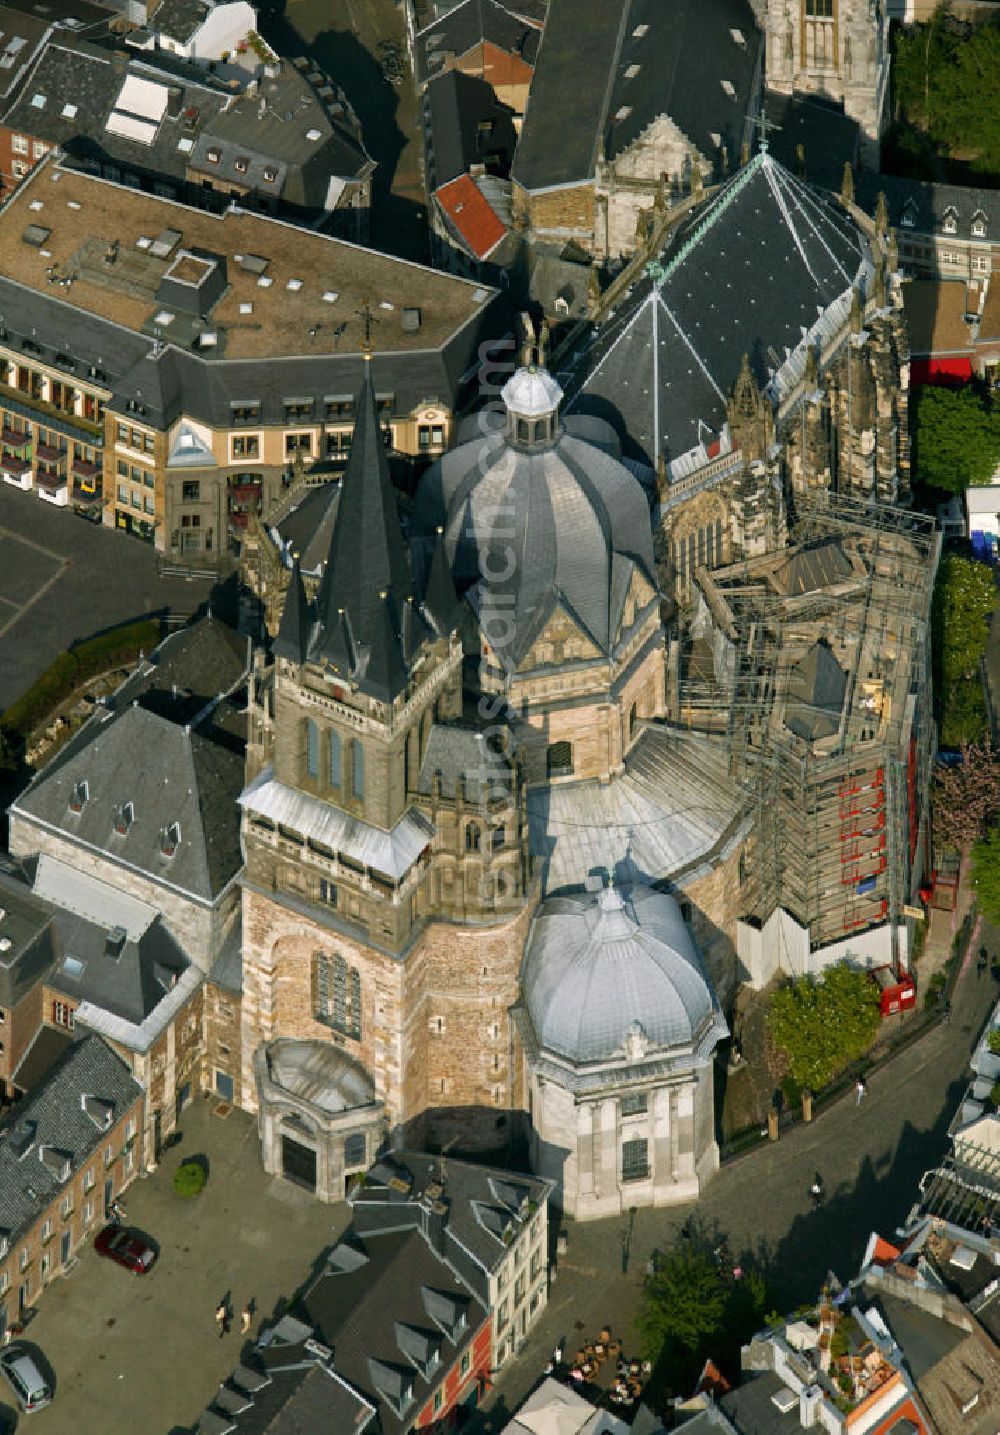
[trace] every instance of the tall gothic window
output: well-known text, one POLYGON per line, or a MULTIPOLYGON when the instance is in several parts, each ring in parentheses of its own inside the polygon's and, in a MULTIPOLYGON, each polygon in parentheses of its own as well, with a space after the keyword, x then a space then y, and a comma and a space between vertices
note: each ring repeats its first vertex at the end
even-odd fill
POLYGON ((313 1008, 315 1019, 355 1039, 361 1038, 361 991, 360 976, 356 968, 349 966, 342 955, 316 952, 313 957, 313 1008))
POLYGON ((354 740, 351 745, 351 764, 352 796, 358 800, 363 800, 365 788, 365 758, 363 746, 358 740, 354 740))
POLYGON ((316 723, 311 718, 306 720, 306 767, 307 775, 311 778, 319 778, 319 735, 316 723))
POLYGON ((342 758, 341 739, 339 733, 331 729, 328 736, 328 751, 329 787, 339 789, 342 784, 342 758))

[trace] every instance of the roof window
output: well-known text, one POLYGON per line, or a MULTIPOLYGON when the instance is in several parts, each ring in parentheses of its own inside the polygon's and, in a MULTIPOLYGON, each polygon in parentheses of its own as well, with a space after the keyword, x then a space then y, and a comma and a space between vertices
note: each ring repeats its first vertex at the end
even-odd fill
POLYGON ((214 164, 218 164, 221 159, 221 151, 217 148, 212 147, 206 150, 206 157, 207 161, 214 164))
POLYGON ((741 30, 735 27, 730 30, 731 39, 739 46, 745 48, 746 44, 745 36, 741 30))
POLYGON ((116 804, 114 811, 114 826, 115 832, 121 835, 127 835, 134 821, 134 807, 131 801, 116 804))
POLYGON ((251 315, 253 312, 253 303, 249 301, 241 301, 239 304, 239 313, 242 315, 251 315))
POLYGON ((177 150, 188 155, 194 149, 194 142, 192 138, 188 137, 182 137, 177 144, 177 150))
POLYGON ((735 98, 736 92, 734 85, 730 80, 725 79, 719 82, 726 95, 731 99, 735 98))
POLYGON ((47 101, 47 96, 41 93, 35 93, 31 100, 31 106, 40 110, 45 108, 47 101))
POLYGON ((615 113, 613 117, 615 122, 621 122, 628 118, 632 111, 632 107, 627 105, 622 105, 615 113))
POLYGON ((62 118, 71 119, 75 118, 78 112, 78 106, 73 103, 67 103, 62 106, 61 114, 62 118))
POLYGON ((175 821, 160 829, 159 839, 161 854, 168 858, 174 856, 181 842, 181 831, 179 823, 175 821))
POLYGON ((328 290, 323 293, 322 297, 323 301, 331 304, 335 302, 339 296, 337 291, 328 290))
POLYGON ((957 223, 958 219, 957 210, 953 207, 949 207, 945 212, 942 223, 942 228, 944 233, 954 235, 957 231, 957 223))
POLYGON ((636 25, 632 32, 632 38, 642 38, 648 33, 649 27, 646 23, 636 25))
POLYGON ((248 159, 244 156, 237 156, 234 162, 234 166, 237 172, 245 174, 248 169, 248 159))
POLYGON ((303 280, 296 278, 292 278, 287 281, 285 288, 290 291, 296 292, 302 288, 303 280))
POLYGON ((912 228, 915 224, 917 213, 917 207, 915 203, 912 199, 908 199, 903 208, 900 221, 902 226, 912 228))
POLYGON ((624 79, 629 80, 633 79, 639 74, 641 69, 641 64, 633 63, 627 66, 624 73, 624 79))
POLYGON ((971 225, 971 231, 973 236, 979 238, 985 237, 987 226, 986 215, 981 209, 974 214, 971 225))
POLYGON ((311 142, 317 142, 321 137, 321 131, 315 128, 311 128, 306 131, 306 138, 311 142))
POLYGON ((75 783, 70 796, 69 805, 70 811, 78 813, 82 811, 89 797, 89 787, 86 780, 82 780, 75 783))
POLYGON ((81 1107, 100 1130, 108 1130, 112 1124, 114 1117, 114 1107, 113 1103, 86 1093, 81 1093, 80 1101, 81 1107))
POLYGON ((265 166, 263 169, 263 180, 268 183, 274 183, 277 179, 277 170, 272 166, 265 166))

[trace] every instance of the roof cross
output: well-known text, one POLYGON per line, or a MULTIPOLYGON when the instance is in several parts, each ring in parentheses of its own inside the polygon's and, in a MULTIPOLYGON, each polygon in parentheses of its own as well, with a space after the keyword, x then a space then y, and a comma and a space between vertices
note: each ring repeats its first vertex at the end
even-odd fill
POLYGON ((363 352, 366 358, 370 358, 372 351, 372 326, 380 321, 372 312, 370 302, 366 299, 361 309, 356 312, 357 316, 362 319, 364 326, 363 352))
POLYGON ((750 122, 753 128, 759 131, 759 148, 761 153, 767 153, 769 148, 767 136, 768 131, 779 131, 782 127, 768 118, 765 112, 762 111, 758 114, 751 117, 750 122))

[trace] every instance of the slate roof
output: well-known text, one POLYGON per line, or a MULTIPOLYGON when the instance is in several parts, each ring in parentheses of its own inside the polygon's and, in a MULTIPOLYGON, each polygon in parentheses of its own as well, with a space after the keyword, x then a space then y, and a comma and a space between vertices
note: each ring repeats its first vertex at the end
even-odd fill
POLYGON ((397 1435, 408 1429, 442 1376, 471 1344, 486 1317, 486 1308, 419 1231, 411 1229, 364 1237, 362 1247, 368 1260, 347 1272, 329 1266, 309 1284, 296 1304, 293 1313, 314 1328, 318 1339, 334 1350, 334 1365, 338 1374, 378 1408, 381 1435, 397 1435), (427 1332, 441 1351, 441 1364, 429 1381, 400 1347, 400 1325, 427 1332), (401 1419, 385 1398, 384 1390, 395 1381, 412 1383, 414 1398, 401 1419), (451 1307, 467 1312, 464 1327, 452 1337, 445 1334, 431 1312, 451 1307))
POLYGON ((645 727, 626 759, 624 772, 607 783, 589 780, 528 789, 527 797, 530 849, 542 866, 544 891, 550 894, 583 887, 590 874, 612 872, 617 882, 678 878, 699 869, 741 829, 745 799, 730 775, 724 745, 708 737, 652 726, 645 727))
POLYGON ((755 103, 755 78, 761 41, 753 10, 747 0, 683 0, 667 6, 662 0, 631 0, 617 7, 602 0, 551 0, 512 173, 523 189, 538 191, 592 179, 601 150, 612 160, 629 148, 659 115, 668 115, 690 142, 709 158, 726 146, 731 164, 738 158, 747 129, 747 115, 755 103), (742 44, 732 37, 734 29, 742 35, 742 44))
POLYGON ((511 671, 519 666, 555 611, 563 609, 602 654, 612 652, 620 639, 626 598, 636 572, 657 588, 648 497, 637 479, 605 448, 574 435, 572 421, 560 427, 556 441, 536 451, 514 447, 504 429, 481 436, 444 455, 424 475, 417 496, 413 523, 417 533, 432 534, 441 526, 456 586, 477 613, 499 603, 511 614, 512 637, 496 654, 511 671), (482 584, 483 571, 507 576, 482 584), (512 570, 506 556, 512 548, 518 559, 512 570))
POLYGON ((546 1179, 499 1170, 450 1156, 443 1163, 440 1157, 403 1149, 371 1167, 363 1185, 355 1186, 350 1198, 353 1214, 353 1229, 360 1234, 406 1228, 426 1220, 426 1208, 431 1201, 442 1201, 448 1205, 444 1231, 447 1257, 474 1287, 485 1291, 483 1272, 493 1272, 508 1256, 508 1247, 501 1234, 507 1224, 516 1235, 534 1215, 534 1209, 547 1201, 553 1184, 546 1179), (502 1218, 500 1239, 482 1219, 484 1210, 496 1211, 502 1218), (388 1187, 384 1178, 399 1174, 409 1186, 405 1192, 388 1187), (438 1195, 427 1193, 430 1186, 438 1195))
POLYGON ((491 751, 482 732, 461 725, 436 722, 431 728, 416 785, 420 794, 431 795, 434 774, 440 773, 442 797, 452 801, 463 782, 470 802, 479 803, 486 797, 510 796, 514 780, 511 766, 502 756, 491 751), (484 794, 483 787, 488 787, 490 793, 484 794))
POLYGON ((846 694, 848 676, 825 641, 817 641, 798 661, 789 675, 786 688, 785 723, 796 735, 810 741, 815 741, 837 732, 846 694))
POLYGON ((13 1073, 14 1084, 25 1092, 31 1091, 52 1068, 74 1041, 74 1035, 64 1029, 40 1024, 25 1050, 13 1073))
MULTIPOLYGON (((286 399, 308 397, 322 416, 326 397, 356 390, 365 328, 361 314, 366 298, 374 309, 379 356, 374 362, 378 392, 391 395, 395 413, 408 413, 424 401, 452 404, 475 367, 481 340, 507 326, 507 307, 490 288, 240 209, 215 215, 79 173, 46 159, 35 168, 0 212, 0 306, 11 343, 26 337, 40 359, 66 369, 67 324, 72 329, 70 372, 101 379, 113 392, 111 406, 164 429, 184 414, 224 429, 233 425, 233 404, 259 401, 262 424, 284 424, 286 399), (156 292, 171 259, 154 257, 137 243, 173 229, 181 232, 180 245, 220 256, 228 287, 211 311, 207 325, 218 342, 204 349, 195 340, 207 322, 177 313, 154 351, 154 320, 164 307, 156 292), (20 238, 29 222, 51 227, 44 257, 20 238), (403 330, 400 295, 421 314, 418 330, 403 330), (264 274, 237 261, 237 254, 266 260, 264 274), (46 270, 77 276, 55 291, 46 270), (117 237, 120 255, 114 266, 104 264, 103 255, 117 237), (255 317, 249 324, 239 313, 239 304, 252 303, 255 317)), ((93 437, 66 423, 71 435, 89 443, 93 437)))
POLYGON ((306 488, 298 501, 276 524, 276 530, 283 545, 288 552, 298 557, 302 571, 313 576, 320 572, 327 559, 341 491, 340 480, 306 488))
POLYGON ((55 939, 49 909, 31 894, 25 876, 14 863, 11 871, 0 874, 0 907, 4 908, 0 921, 0 938, 6 939, 5 949, 0 952, 0 1005, 8 1009, 15 1007, 38 980, 52 965, 56 956, 55 939))
POLYGON ((203 0, 162 0, 149 17, 148 28, 156 32, 163 34, 181 43, 186 43, 198 30, 213 8, 203 0))
POLYGON ((933 1422, 933 1429, 942 1435, 994 1435, 1000 1415, 1000 1350, 976 1321, 967 1319, 968 1329, 963 1329, 956 1323, 963 1313, 959 1302, 945 1296, 946 1310, 950 1307, 951 1321, 934 1315, 901 1298, 881 1293, 877 1299, 891 1332, 901 1350, 906 1367, 933 1422))
POLYGON ((477 77, 452 68, 431 81, 422 98, 425 141, 425 158, 428 189, 435 190, 467 172, 476 164, 484 164, 490 173, 507 176, 517 140, 512 110, 498 100, 491 85, 477 77), (480 134, 480 126, 489 126, 489 132, 480 134))
POLYGON ((370 695, 390 703, 407 685, 413 663, 430 630, 415 600, 414 586, 379 421, 370 365, 366 365, 362 386, 355 405, 355 423, 321 584, 314 605, 306 605, 300 576, 294 572, 275 644, 275 653, 294 662, 323 662, 370 695))
POLYGON ((167 636, 126 681, 104 702, 112 711, 120 712, 137 699, 142 707, 180 724, 193 722, 213 699, 238 687, 249 670, 248 640, 214 616, 207 615, 167 636))
MULTIPOLYGON (((529 65, 534 64, 539 42, 537 23, 527 23, 518 13, 518 0, 501 3, 497 0, 460 0, 442 16, 432 19, 416 35, 412 46, 416 82, 422 86, 444 66, 448 54, 459 59, 484 41, 521 58, 529 65)), ((537 15, 537 0, 532 8, 537 15)))
POLYGON ((660 256, 662 275, 647 274, 579 349, 562 380, 570 412, 596 413, 612 422, 631 452, 653 466, 659 452, 669 463, 696 448, 726 424, 726 400, 737 378, 743 354, 749 354, 756 382, 763 388, 826 313, 871 268, 866 241, 837 201, 792 177, 769 153, 760 152, 705 203, 660 256))
POLYGON ((769 148, 776 160, 794 173, 799 174, 800 157, 798 151, 801 145, 804 158, 804 176, 810 183, 835 192, 841 189, 845 162, 857 169, 860 149, 860 127, 857 120, 845 114, 842 106, 824 96, 799 93, 785 94, 767 91, 765 95, 764 110, 768 120, 779 128, 768 131, 769 148))
POLYGON ((855 177, 856 202, 868 213, 874 213, 880 191, 885 193, 890 224, 899 229, 902 237, 910 230, 972 241, 972 222, 978 216, 985 224, 985 239, 1000 245, 1000 190, 960 185, 938 184, 886 175, 863 172, 855 177), (950 211, 954 212, 957 230, 954 236, 944 236, 943 221, 950 211))
POLYGON ((96 849, 111 860, 138 870, 155 882, 178 888, 205 902, 214 903, 242 866, 237 802, 243 783, 243 756, 139 706, 133 706, 101 727, 84 746, 56 767, 44 769, 14 803, 11 810, 60 834, 70 847, 77 843, 96 849), (161 851, 161 831, 175 822, 180 827, 179 841, 172 856, 161 851), (116 806, 132 803, 133 819, 124 836, 115 830, 116 806), (80 783, 86 783, 87 795, 80 812, 71 811, 70 799, 80 783))
POLYGON ((51 34, 69 35, 73 29, 84 26, 90 36, 98 32, 113 18, 107 9, 90 4, 87 0, 51 0, 47 4, 34 10, 16 5, 0 5, 0 105, 17 92, 38 51, 51 34))
POLYGON ((106 1138, 106 1130, 83 1109, 82 1096, 90 1096, 110 1105, 114 1121, 119 1121, 143 1092, 126 1065, 98 1036, 91 1035, 73 1044, 40 1085, 26 1095, 0 1123, 0 1229, 12 1244, 37 1221, 63 1184, 38 1154, 44 1146, 68 1157, 73 1172, 79 1170, 106 1138), (21 1136, 27 1148, 19 1155, 17 1149, 21 1136))

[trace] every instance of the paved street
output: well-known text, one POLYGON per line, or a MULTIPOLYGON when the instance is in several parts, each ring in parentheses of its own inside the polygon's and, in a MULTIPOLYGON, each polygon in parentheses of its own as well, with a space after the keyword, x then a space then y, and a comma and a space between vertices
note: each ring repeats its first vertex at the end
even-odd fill
MULTIPOLYGON (((727 1239, 735 1260, 752 1260, 767 1271, 778 1309, 787 1310, 814 1298, 828 1269, 846 1278, 855 1273, 872 1228, 891 1235, 918 1197, 917 1182, 947 1149, 947 1128, 968 1080, 968 1056, 999 990, 989 978, 976 978, 974 957, 969 957, 955 989, 952 1024, 939 1026, 872 1076, 860 1108, 851 1093, 809 1125, 797 1125, 776 1144, 761 1147, 722 1168, 697 1208, 700 1219, 727 1239), (823 1208, 813 1212, 807 1189, 819 1169, 828 1194, 823 1208)), ((514 1408, 534 1384, 557 1341, 578 1338, 577 1320, 591 1336, 605 1323, 624 1338, 627 1352, 638 1349, 633 1322, 647 1261, 653 1249, 670 1246, 693 1207, 668 1212, 638 1211, 631 1242, 628 1274, 622 1275, 622 1251, 628 1218, 569 1226, 568 1254, 561 1261, 548 1310, 517 1365, 501 1380, 473 1430, 502 1429, 501 1413, 514 1408)), ((994 950, 1000 950, 1000 929, 986 928, 982 939, 994 950)))
POLYGON ((370 242, 375 247, 406 258, 427 262, 428 245, 420 167, 421 143, 417 120, 417 106, 409 68, 398 87, 385 80, 377 54, 379 41, 396 40, 406 55, 405 30, 401 7, 393 0, 289 0, 261 9, 261 31, 282 55, 310 54, 345 91, 362 124, 366 149, 377 163, 370 242))
POLYGON ((40 501, 36 496, 0 483, 0 710, 10 705, 70 644, 132 619, 167 611, 188 616, 211 594, 210 582, 159 578, 153 547, 129 536, 93 525, 71 513, 40 501))
POLYGON ((309 1272, 312 1262, 344 1226, 348 1208, 323 1206, 287 1183, 271 1180, 262 1170, 255 1121, 237 1110, 224 1119, 212 1113, 216 1103, 198 1099, 181 1118, 182 1139, 152 1177, 135 1182, 124 1195, 129 1225, 143 1230, 161 1246, 160 1261, 148 1276, 138 1278, 97 1257, 90 1241, 71 1275, 48 1286, 23 1339, 37 1346, 54 1369, 57 1393, 51 1407, 18 1424, 42 1435, 73 1435, 82 1430, 105 1431, 118 1435, 158 1435, 190 1429, 237 1361, 244 1342, 238 1331, 242 1304, 253 1297, 260 1320, 270 1317, 280 1297, 290 1295, 309 1272), (174 1171, 184 1155, 207 1153, 211 1178, 202 1194, 189 1203, 178 1199, 170 1187, 174 1171), (217 1335, 213 1311, 228 1290, 236 1318, 232 1332, 222 1340, 217 1335))

